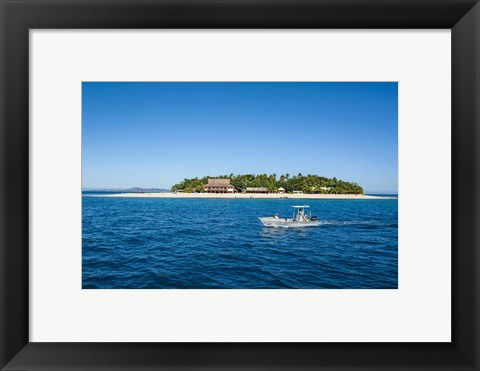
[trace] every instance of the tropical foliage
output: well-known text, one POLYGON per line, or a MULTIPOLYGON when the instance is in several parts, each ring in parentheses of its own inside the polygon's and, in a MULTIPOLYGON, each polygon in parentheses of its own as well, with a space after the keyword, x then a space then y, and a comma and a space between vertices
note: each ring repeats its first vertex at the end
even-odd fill
POLYGON ((202 178, 185 179, 181 182, 172 186, 171 191, 198 192, 203 192, 205 186, 208 182, 208 178, 228 178, 236 190, 240 192, 248 187, 266 187, 271 192, 277 192, 278 188, 283 187, 288 194, 294 191, 301 191, 307 194, 317 193, 332 194, 363 194, 363 190, 361 186, 352 182, 348 182, 335 178, 328 178, 310 174, 305 176, 300 173, 293 176, 289 174, 282 175, 278 177, 276 174, 264 174, 256 175, 252 174, 240 175, 233 175, 235 174, 216 176, 206 176, 202 178))

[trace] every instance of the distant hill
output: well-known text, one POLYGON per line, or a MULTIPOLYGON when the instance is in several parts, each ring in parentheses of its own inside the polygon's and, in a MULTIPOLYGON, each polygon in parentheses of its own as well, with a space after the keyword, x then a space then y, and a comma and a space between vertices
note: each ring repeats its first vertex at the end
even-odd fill
POLYGON ((157 188, 149 188, 133 187, 131 188, 83 188, 82 191, 93 192, 111 192, 132 193, 166 193, 171 191, 167 189, 157 188))

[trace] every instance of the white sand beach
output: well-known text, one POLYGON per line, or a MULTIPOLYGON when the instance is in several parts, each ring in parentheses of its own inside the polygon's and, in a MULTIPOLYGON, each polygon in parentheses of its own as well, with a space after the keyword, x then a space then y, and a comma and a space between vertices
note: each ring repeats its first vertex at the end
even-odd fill
POLYGON ((248 199, 252 198, 265 199, 360 199, 395 199, 398 197, 390 196, 377 196, 365 195, 343 194, 281 194, 271 193, 267 194, 231 193, 120 193, 118 194, 111 194, 91 195, 89 196, 136 198, 190 198, 213 199, 217 198, 226 199, 248 199))

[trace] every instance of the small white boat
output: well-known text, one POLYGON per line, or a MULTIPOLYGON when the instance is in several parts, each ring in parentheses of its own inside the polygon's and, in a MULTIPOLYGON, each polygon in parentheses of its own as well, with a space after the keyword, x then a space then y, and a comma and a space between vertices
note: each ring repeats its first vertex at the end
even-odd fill
POLYGON ((310 212, 305 212, 305 208, 306 209, 310 207, 307 205, 303 205, 299 206, 292 206, 294 210, 292 218, 280 218, 277 213, 274 217, 259 217, 260 222, 266 227, 300 227, 317 226, 321 223, 316 216, 312 216, 310 212))

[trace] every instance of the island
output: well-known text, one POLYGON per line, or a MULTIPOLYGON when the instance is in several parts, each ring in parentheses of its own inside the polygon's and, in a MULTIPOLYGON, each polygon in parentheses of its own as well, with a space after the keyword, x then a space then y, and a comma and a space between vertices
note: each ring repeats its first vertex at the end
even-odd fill
POLYGON ((397 198, 392 197, 365 195, 362 187, 354 182, 350 182, 335 178, 329 178, 311 174, 305 175, 299 174, 292 176, 288 174, 278 176, 274 174, 263 174, 257 175, 253 174, 237 175, 232 174, 228 175, 197 177, 184 180, 172 186, 170 192, 152 192, 148 189, 135 188, 136 192, 102 195, 106 197, 147 197, 170 198, 282 198, 305 199, 372 199, 397 198))
POLYGON ((293 176, 287 174, 277 177, 276 174, 267 174, 225 175, 213 177, 207 176, 200 178, 185 179, 181 182, 170 187, 172 192, 196 193, 237 193, 268 194, 272 193, 287 194, 352 194, 356 195, 363 194, 363 188, 357 184, 352 182, 347 182, 339 179, 322 177, 317 175, 303 175, 300 173, 293 176))

